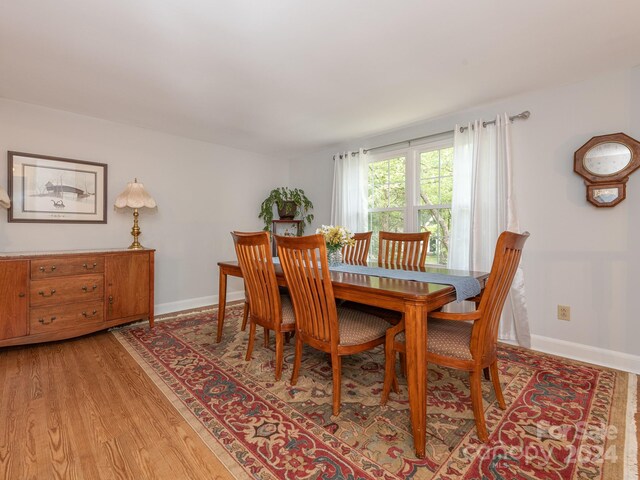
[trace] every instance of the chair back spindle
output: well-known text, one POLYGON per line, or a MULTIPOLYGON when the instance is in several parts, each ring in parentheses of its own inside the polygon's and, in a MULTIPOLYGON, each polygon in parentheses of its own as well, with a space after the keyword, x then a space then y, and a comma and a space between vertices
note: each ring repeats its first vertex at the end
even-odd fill
POLYGON ((373 231, 368 231, 370 232, 355 233, 353 238, 355 242, 353 246, 345 246, 342 250, 343 262, 350 264, 367 265, 370 244, 373 231))
POLYGON ((378 265, 383 266, 387 265, 392 266, 399 266, 404 268, 421 267, 425 267, 428 248, 428 243, 430 232, 410 233, 400 233, 379 231, 379 242, 378 265))

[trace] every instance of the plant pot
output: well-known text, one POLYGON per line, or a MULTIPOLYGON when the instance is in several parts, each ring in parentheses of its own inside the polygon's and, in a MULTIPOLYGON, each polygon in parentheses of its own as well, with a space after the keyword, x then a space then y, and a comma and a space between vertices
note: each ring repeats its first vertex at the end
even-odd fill
POLYGON ((291 220, 295 218, 297 211, 297 204, 293 201, 284 201, 282 204, 282 208, 278 207, 277 211, 280 219, 283 220, 291 220))

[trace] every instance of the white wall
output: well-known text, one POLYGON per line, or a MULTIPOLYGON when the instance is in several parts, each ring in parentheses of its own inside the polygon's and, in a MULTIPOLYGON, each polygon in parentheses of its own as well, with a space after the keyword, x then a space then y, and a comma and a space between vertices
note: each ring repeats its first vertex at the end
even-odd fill
MULTIPOLYGON (((126 247, 133 241, 130 232, 133 220, 131 212, 113 211, 114 199, 135 176, 142 182, 158 203, 157 212, 140 210, 141 242, 144 246, 156 249, 156 301, 158 313, 217 302, 218 284, 217 261, 235 259, 230 230, 260 230, 263 224, 257 216, 261 202, 273 187, 288 184, 288 163, 265 157, 257 154, 37 106, 0 99, 0 151, 4 157, 0 162, 0 185, 7 186, 7 166, 6 151, 10 150, 98 162, 108 164, 108 223, 95 225, 34 224, 8 223, 5 214, 0 215, 0 251, 84 249, 126 247)), ((241 283, 230 280, 229 291, 242 293, 241 283)))
MULTIPOLYGON (((638 308, 640 269, 640 171, 632 175, 628 184, 626 200, 614 208, 595 208, 586 202, 584 182, 573 171, 573 152, 594 135, 622 132, 640 140, 640 66, 630 70, 613 72, 576 84, 526 94, 408 127, 376 137, 354 140, 339 149, 356 149, 361 146, 370 147, 453 129, 456 123, 464 124, 478 117, 491 119, 501 112, 513 114, 530 109, 531 119, 513 124, 514 177, 522 228, 532 232, 522 257, 526 273, 528 305, 534 346, 607 364, 612 354, 629 362, 614 363, 623 368, 640 369, 640 317, 638 308), (556 319, 557 304, 571 305, 571 322, 563 322, 556 319)), ((333 151, 320 152, 291 161, 291 182, 308 191, 315 203, 316 223, 329 221, 333 164, 333 151)))

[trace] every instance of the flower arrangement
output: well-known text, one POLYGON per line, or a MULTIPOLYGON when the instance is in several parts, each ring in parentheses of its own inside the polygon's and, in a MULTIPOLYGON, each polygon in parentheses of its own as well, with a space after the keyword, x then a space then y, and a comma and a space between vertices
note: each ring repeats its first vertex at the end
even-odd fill
POLYGON ((342 226, 323 225, 315 231, 317 232, 315 233, 323 235, 326 243, 326 247, 329 254, 340 250, 346 245, 352 246, 356 243, 353 238, 354 234, 349 230, 342 226))

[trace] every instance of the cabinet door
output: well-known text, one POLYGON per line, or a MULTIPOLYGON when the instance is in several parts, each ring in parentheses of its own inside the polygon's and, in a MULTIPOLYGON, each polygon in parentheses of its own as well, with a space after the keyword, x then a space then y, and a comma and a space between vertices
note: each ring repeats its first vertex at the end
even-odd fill
POLYGON ((106 283, 107 321, 122 318, 138 316, 143 317, 149 315, 150 293, 150 257, 148 252, 106 256, 106 283))
POLYGON ((0 300, 0 340, 8 339, 27 335, 28 280, 29 262, 25 260, 11 260, 9 261, 0 261, 0 300))

